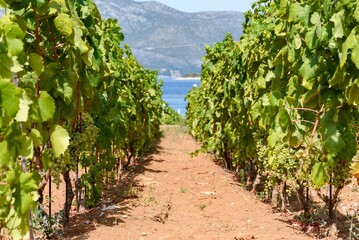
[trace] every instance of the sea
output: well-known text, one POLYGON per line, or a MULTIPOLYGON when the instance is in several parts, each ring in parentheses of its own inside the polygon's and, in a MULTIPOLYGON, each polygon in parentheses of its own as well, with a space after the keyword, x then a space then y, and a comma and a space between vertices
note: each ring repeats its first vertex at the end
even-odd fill
POLYGON ((170 77, 165 76, 161 76, 158 78, 163 80, 163 84, 162 88, 163 92, 163 98, 169 105, 172 108, 183 116, 185 115, 187 102, 185 99, 185 97, 191 88, 195 86, 199 87, 200 83, 200 79, 192 79, 188 78, 184 79, 178 79, 170 77))

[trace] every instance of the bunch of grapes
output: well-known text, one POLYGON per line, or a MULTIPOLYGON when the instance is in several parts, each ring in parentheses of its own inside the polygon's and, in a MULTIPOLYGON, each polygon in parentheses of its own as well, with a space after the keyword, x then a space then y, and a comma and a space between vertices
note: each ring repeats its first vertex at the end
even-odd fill
POLYGON ((66 171, 68 163, 70 162, 70 157, 68 153, 69 152, 66 152, 59 157, 56 158, 53 153, 53 152, 52 148, 48 148, 43 151, 42 156, 42 161, 45 162, 45 161, 50 163, 51 172, 52 180, 58 187, 61 182, 61 176, 64 171, 66 171))
POLYGON ((96 127, 93 120, 89 114, 85 113, 82 116, 83 125, 82 126, 82 137, 84 141, 87 145, 88 150, 89 149, 97 142, 97 138, 100 130, 96 127))

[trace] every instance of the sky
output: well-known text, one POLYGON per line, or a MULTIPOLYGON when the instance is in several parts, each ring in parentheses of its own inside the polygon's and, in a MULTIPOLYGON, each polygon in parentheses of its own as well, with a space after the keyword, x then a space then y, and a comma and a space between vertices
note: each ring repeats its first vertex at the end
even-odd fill
MULTIPOLYGON (((228 11, 228 10, 244 12, 250 9, 251 5, 255 0, 154 0, 160 2, 166 5, 185 12, 189 12, 210 11, 228 11)), ((145 0, 136 0, 139 1, 147 1, 145 0)))

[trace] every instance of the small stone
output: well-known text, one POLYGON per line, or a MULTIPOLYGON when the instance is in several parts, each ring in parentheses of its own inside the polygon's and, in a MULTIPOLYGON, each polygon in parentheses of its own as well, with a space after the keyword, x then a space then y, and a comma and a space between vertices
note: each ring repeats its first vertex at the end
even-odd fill
POLYGON ((147 236, 147 233, 143 232, 142 234, 141 232, 141 236, 147 236))

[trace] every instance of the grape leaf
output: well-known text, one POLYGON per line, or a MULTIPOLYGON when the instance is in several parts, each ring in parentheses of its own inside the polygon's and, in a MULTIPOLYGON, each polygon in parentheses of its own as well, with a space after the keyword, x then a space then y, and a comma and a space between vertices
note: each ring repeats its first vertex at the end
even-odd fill
POLYGON ((338 12, 334 14, 333 15, 330 20, 334 23, 334 30, 333 34, 335 38, 342 38, 344 35, 344 27, 343 23, 344 19, 344 14, 345 10, 343 9, 338 12))
POLYGON ((0 8, 6 8, 7 6, 6 2, 4 0, 0 0, 0 8))
POLYGON ((9 54, 12 56, 16 56, 20 55, 23 51, 23 44, 22 40, 15 38, 6 38, 6 42, 8 47, 9 54))
POLYGON ((29 111, 30 107, 29 106, 33 103, 31 99, 29 98, 25 92, 24 90, 20 99, 19 110, 16 115, 15 120, 18 122, 26 122, 28 119, 29 111))
POLYGON ((43 91, 40 94, 38 101, 39 110, 40 110, 41 121, 43 122, 48 120, 52 117, 55 112, 55 103, 53 99, 47 92, 43 91))
POLYGON ((28 214, 30 210, 31 205, 38 199, 38 195, 37 193, 38 187, 36 181, 32 178, 33 174, 31 173, 21 173, 19 179, 14 186, 16 190, 13 196, 15 198, 14 207, 17 212, 22 216, 24 216, 28 214))
POLYGON ((356 79, 352 84, 347 90, 346 92, 346 96, 348 100, 349 103, 357 106, 358 104, 359 106, 359 79, 356 79))
POLYGON ((62 127, 58 125, 57 124, 52 133, 50 138, 54 153, 55 157, 60 157, 61 154, 65 153, 66 150, 69 145, 70 138, 68 132, 62 127))
POLYGON ((42 58, 37 54, 35 53, 31 53, 29 57, 29 63, 31 67, 36 73, 39 77, 41 73, 43 69, 43 67, 42 58))
POLYGON ((72 23, 69 15, 64 13, 61 13, 55 18, 54 22, 56 29, 63 35, 67 37, 69 37, 72 33, 73 32, 72 23))
POLYGON ((358 23, 359 23, 359 0, 357 0, 356 7, 354 14, 354 16, 358 23))
POLYGON ((18 90, 15 85, 14 86, 11 82, 1 79, 0 80, 0 97, 1 95, 0 102, 0 107, 4 109, 5 112, 8 116, 13 117, 18 113, 20 100, 19 98, 20 94, 19 88, 18 90))
POLYGON ((10 160, 10 154, 8 150, 8 145, 7 141, 3 140, 5 141, 0 142, 0 165, 3 166, 8 166, 8 164, 10 160))
POLYGON ((325 167, 324 163, 320 162, 318 163, 316 163, 313 167, 310 178, 317 188, 319 188, 325 185, 325 184, 328 180, 328 177, 325 171, 325 167))

